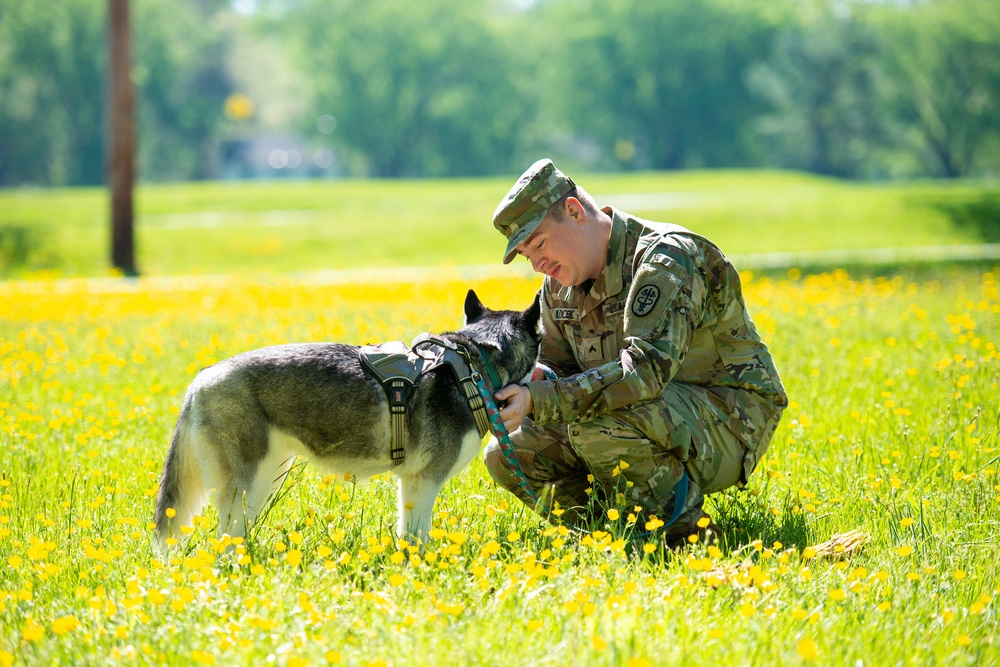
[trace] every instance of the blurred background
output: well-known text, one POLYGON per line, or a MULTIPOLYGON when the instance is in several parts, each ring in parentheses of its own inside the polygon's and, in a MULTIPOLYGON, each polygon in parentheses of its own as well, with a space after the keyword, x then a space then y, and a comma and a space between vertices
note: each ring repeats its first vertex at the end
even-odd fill
MULTIPOLYGON (((993 0, 420 0, 132 0, 134 72, 138 98, 139 180, 463 176, 518 173, 539 155, 549 155, 569 168, 605 171, 734 167, 784 168, 857 179, 985 176, 1000 171, 1000 11, 993 0)), ((0 185, 84 185, 104 182, 107 5, 96 0, 0 1, 0 185)))
MULTIPOLYGON (((1000 242, 1000 14, 996 0, 227 0, 131 0, 132 77, 136 90, 137 150, 136 240, 143 273, 315 270, 387 264, 493 263, 498 248, 488 218, 514 176, 540 157, 550 156, 602 200, 648 218, 684 223, 737 253, 1000 242)), ((0 1, 0 279, 51 271, 60 275, 97 275, 107 271, 108 4, 105 0, 0 1)))

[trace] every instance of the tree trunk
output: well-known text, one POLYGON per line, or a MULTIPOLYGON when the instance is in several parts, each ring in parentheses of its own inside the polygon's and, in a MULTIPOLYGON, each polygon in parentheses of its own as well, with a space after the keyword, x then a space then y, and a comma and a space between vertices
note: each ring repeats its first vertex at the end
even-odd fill
POLYGON ((127 276, 137 276, 134 254, 134 228, 133 191, 135 176, 135 98, 131 72, 131 59, 128 0, 109 0, 109 83, 108 180, 111 196, 111 262, 127 276))

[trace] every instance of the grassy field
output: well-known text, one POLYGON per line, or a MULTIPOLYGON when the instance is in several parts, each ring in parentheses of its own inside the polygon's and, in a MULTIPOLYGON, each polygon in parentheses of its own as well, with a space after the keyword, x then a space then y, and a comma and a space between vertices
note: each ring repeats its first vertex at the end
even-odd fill
MULTIPOLYGON (((502 250, 490 222, 492 211, 513 181, 512 177, 445 181, 319 181, 145 185, 136 192, 137 262, 145 275, 294 272, 379 266, 448 266, 496 263, 502 250)), ((975 217, 1000 218, 996 185, 927 183, 866 185, 791 173, 745 172, 683 172, 576 176, 599 200, 651 219, 677 222, 709 236, 729 254, 961 244, 981 240, 975 217), (974 224, 956 224, 969 205, 974 224)), ((108 195, 101 189, 0 190, 0 278, 23 277, 47 271, 66 276, 94 276, 108 273, 108 195)))
MULTIPOLYGON (((437 503, 431 543, 422 551, 392 538, 393 483, 387 475, 360 487, 302 467, 253 537, 230 552, 214 535, 214 510, 195 520, 188 550, 163 559, 152 547, 150 519, 158 475, 183 390, 198 368, 245 349, 292 340, 372 341, 410 338, 420 331, 456 328, 467 280, 444 268, 433 283, 327 285, 182 279, 97 293, 89 282, 0 282, 0 375, 0 664, 513 665, 801 664, 996 665, 1000 483, 997 479, 1000 357, 1000 270, 958 269, 857 280, 844 272, 748 278, 748 297, 758 325, 770 341, 793 402, 749 489, 710 498, 709 508, 724 531, 721 549, 697 545, 678 555, 630 539, 629 506, 599 516, 601 531, 582 537, 542 523, 491 483, 480 460, 448 485, 437 503), (811 548, 834 535, 856 530, 867 539, 850 557, 811 548)), ((482 280, 475 284, 486 304, 522 308, 538 286, 535 280, 482 280)))
MULTIPOLYGON (((487 222, 507 182, 202 185, 145 188, 140 195, 142 268, 165 277, 136 281, 55 280, 47 274, 0 284, 0 667, 8 665, 447 665, 588 665, 642 667, 665 664, 998 665, 1000 482, 1000 265, 743 273, 750 310, 774 354, 793 403, 748 488, 710 497, 707 507, 723 530, 721 545, 670 552, 635 536, 628 505, 600 508, 595 533, 583 536, 546 524, 492 484, 480 459, 445 487, 434 510, 435 529, 423 550, 393 539, 394 484, 387 474, 360 486, 303 465, 248 541, 216 540, 214 508, 194 520, 186 550, 165 557, 154 549, 150 522, 160 469, 184 390, 199 368, 246 349, 289 341, 377 342, 459 327, 465 290, 473 286, 490 307, 525 308, 540 282, 515 270, 492 278, 458 265, 496 262, 502 246, 487 222), (397 281, 304 280, 280 272, 382 266, 437 266, 435 272, 397 273, 397 281), (858 539, 840 552, 826 541, 845 533, 858 539), (273 228, 300 215, 303 225, 273 228)), ((642 213, 689 224, 739 252, 964 243, 976 237, 918 201, 979 196, 973 186, 860 186, 784 174, 680 174, 580 179, 612 200, 665 208, 642 213)), ((0 227, 45 230, 45 247, 57 276, 102 275, 102 194, 88 191, 0 192, 0 227)), ((3 275, 20 276, 45 267, 21 265, 3 275)))

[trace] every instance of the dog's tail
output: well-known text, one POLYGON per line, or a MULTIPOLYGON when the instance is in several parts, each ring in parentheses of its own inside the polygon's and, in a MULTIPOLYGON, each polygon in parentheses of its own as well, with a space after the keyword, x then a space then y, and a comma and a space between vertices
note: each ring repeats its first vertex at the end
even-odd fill
POLYGON ((173 434, 161 477, 154 516, 159 547, 163 551, 167 551, 169 538, 181 539, 181 526, 188 525, 203 507, 207 499, 208 490, 194 450, 195 409, 194 392, 189 391, 184 400, 173 434))

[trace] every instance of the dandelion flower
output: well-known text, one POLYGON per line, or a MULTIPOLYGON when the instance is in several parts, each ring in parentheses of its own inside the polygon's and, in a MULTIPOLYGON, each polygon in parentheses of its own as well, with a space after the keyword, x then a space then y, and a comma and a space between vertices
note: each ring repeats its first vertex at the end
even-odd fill
POLYGON ((818 656, 818 649, 816 643, 812 640, 808 638, 804 638, 797 643, 796 650, 799 656, 806 660, 815 660, 818 656))
POLYGON ((52 625, 52 630, 54 634, 59 635, 65 634, 79 628, 80 624, 79 620, 73 615, 68 615, 53 620, 52 625))
POLYGON ((190 658, 196 663, 206 665, 215 665, 215 658, 212 654, 199 650, 193 650, 190 658))

